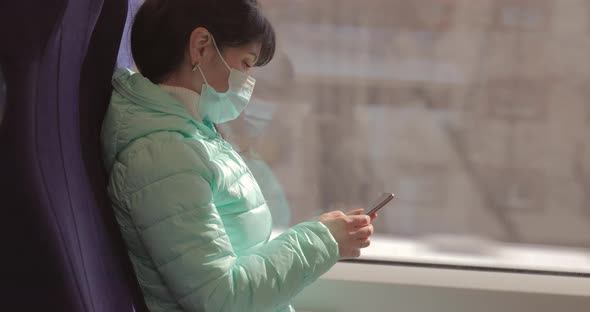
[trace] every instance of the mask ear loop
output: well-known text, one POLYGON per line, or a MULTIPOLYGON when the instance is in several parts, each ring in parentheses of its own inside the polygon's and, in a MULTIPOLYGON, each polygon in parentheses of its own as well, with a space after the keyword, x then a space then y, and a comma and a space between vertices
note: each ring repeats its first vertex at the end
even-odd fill
POLYGON ((192 72, 194 72, 198 70, 200 73, 206 85, 209 85, 205 76, 199 64, 198 63, 194 65, 192 69, 192 72))
POLYGON ((216 50, 222 61, 228 70, 229 71, 231 72, 231 69, 225 60, 220 52, 220 51, 213 36, 211 35, 210 35, 214 46, 216 50))
MULTIPOLYGON (((222 61, 228 70, 231 72, 231 69, 221 54, 219 49, 214 38, 211 34, 209 34, 212 40, 214 46, 216 50, 222 61)), ((192 71, 194 72, 198 69, 201 75, 204 80, 205 84, 209 85, 205 76, 199 64, 198 63, 193 66, 192 71)))

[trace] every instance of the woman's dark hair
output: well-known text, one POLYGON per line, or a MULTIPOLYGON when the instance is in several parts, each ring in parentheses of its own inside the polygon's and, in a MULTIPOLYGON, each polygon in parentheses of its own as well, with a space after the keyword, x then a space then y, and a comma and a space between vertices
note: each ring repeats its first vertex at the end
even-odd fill
POLYGON ((178 68, 182 62, 193 30, 198 27, 204 27, 212 34, 220 50, 229 47, 238 47, 248 43, 260 42, 262 46, 256 66, 262 66, 268 63, 274 57, 276 41, 274 29, 268 20, 262 13, 256 0, 146 0, 136 14, 131 32, 131 50, 136 65, 142 74, 154 83, 160 83, 166 79, 168 75, 178 68))

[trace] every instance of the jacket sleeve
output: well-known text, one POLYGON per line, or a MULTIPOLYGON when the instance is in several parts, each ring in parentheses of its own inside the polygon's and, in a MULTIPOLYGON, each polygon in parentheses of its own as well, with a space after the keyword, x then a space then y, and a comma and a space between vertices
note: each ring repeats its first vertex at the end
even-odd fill
POLYGON ((126 183, 128 190, 123 197, 141 241, 174 297, 186 311, 266 311, 285 306, 295 295, 334 265, 339 257, 337 243, 327 228, 321 222, 306 222, 293 227, 249 254, 235 254, 221 219, 213 202, 211 176, 195 149, 183 142, 152 142, 128 164, 127 173, 134 179, 126 183))

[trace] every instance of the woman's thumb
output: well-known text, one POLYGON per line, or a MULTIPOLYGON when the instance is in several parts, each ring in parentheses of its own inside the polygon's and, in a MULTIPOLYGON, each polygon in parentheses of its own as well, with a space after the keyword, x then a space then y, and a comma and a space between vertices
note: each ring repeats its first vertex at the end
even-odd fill
POLYGON ((364 209, 365 208, 360 208, 355 210, 354 210, 347 213, 345 214, 348 215, 361 215, 363 213, 364 209))

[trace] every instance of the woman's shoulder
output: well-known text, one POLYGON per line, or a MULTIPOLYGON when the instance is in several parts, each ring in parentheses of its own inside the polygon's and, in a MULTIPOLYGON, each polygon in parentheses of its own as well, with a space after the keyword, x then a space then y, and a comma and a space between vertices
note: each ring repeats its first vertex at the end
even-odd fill
POLYGON ((203 139, 195 138, 189 138, 180 132, 168 131, 158 131, 146 135, 130 143, 127 149, 122 152, 120 160, 126 163, 137 162, 142 160, 155 163, 160 162, 166 163, 170 166, 182 166, 186 163, 192 167, 199 166, 207 167, 206 157, 204 155, 206 152, 202 144, 198 143, 203 139))
POLYGON ((180 174, 186 173, 197 174, 201 176, 210 183, 213 183, 214 176, 211 164, 203 157, 203 153, 198 144, 194 144, 194 139, 184 137, 181 133, 169 132, 156 132, 147 135, 136 140, 120 153, 117 158, 117 162, 123 171, 116 174, 120 176, 123 176, 129 187, 127 191, 132 191, 143 187, 145 183, 149 183, 180 174))

